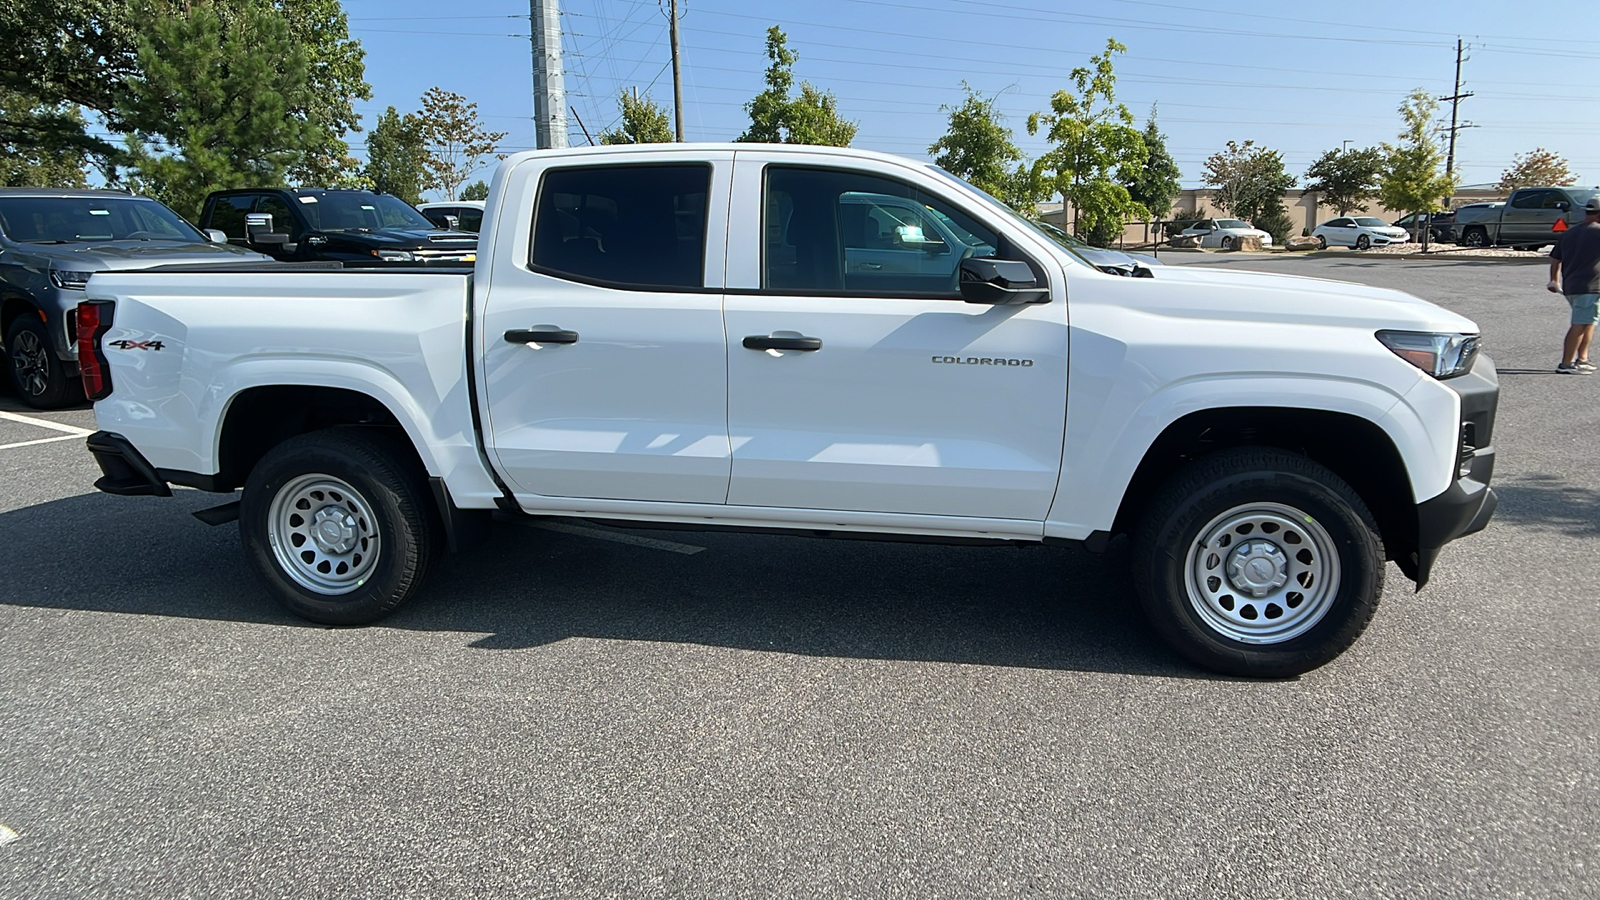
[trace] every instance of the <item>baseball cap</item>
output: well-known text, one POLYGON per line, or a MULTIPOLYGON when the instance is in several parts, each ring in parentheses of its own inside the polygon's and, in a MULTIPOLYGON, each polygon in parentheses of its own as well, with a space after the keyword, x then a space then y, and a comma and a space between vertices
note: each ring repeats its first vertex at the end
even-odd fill
POLYGON ((1585 213, 1594 214, 1600 213, 1600 196, 1594 196, 1589 198, 1585 205, 1585 213))

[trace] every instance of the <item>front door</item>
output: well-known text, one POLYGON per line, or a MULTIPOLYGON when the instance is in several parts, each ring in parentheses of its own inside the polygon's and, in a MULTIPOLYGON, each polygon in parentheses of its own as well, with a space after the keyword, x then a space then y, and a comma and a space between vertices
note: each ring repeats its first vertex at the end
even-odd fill
POLYGON ((508 237, 532 217, 531 255, 496 266, 482 325, 488 440, 513 490, 520 495, 723 504, 729 480, 730 458, 726 421, 727 377, 721 290, 730 154, 721 162, 570 165, 517 176, 540 184, 536 210, 505 211, 499 226, 508 237))
POLYGON ((1556 205, 1566 199, 1561 192, 1552 190, 1525 190, 1517 193, 1513 201, 1506 206, 1503 213, 1500 240, 1505 243, 1536 242, 1541 241, 1553 243, 1559 235, 1552 230, 1556 220, 1565 215, 1556 205))
POLYGON ((1062 276, 1033 262, 1038 274, 1056 283, 1054 300, 1038 305, 998 306, 964 303, 956 289, 956 268, 963 256, 1018 256, 995 230, 923 186, 870 171, 784 166, 782 156, 740 152, 735 191, 733 234, 760 234, 745 253, 730 253, 730 286, 735 285, 735 259, 755 263, 739 275, 750 287, 727 295, 728 405, 733 461, 730 505, 1042 521, 1049 509, 1060 465, 1066 396, 1067 317, 1062 276), (881 252, 913 254, 905 266, 872 268, 856 244, 864 239, 887 243, 881 252), (883 225, 876 235, 861 232, 866 223, 883 225))

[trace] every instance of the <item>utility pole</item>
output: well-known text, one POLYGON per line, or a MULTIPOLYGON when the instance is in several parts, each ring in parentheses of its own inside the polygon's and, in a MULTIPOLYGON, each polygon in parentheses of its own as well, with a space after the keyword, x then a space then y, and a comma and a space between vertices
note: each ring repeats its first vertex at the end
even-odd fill
POLYGON ((559 0, 530 0, 530 18, 532 49, 532 66, 536 147, 540 149, 565 148, 569 146, 568 140, 562 57, 562 35, 560 21, 559 0))
POLYGON ((1458 124, 1459 102, 1475 95, 1471 92, 1461 92, 1461 70, 1464 59, 1464 47, 1462 40, 1458 38, 1456 52, 1454 90, 1453 95, 1439 99, 1451 101, 1451 124, 1449 130, 1446 174, 1449 178, 1453 173, 1457 133, 1464 128, 1477 127, 1469 123, 1458 124))
POLYGON ((684 142, 683 105, 680 64, 679 35, 678 25, 679 19, 679 0, 670 0, 668 13, 669 21, 669 34, 673 83, 676 142, 684 142))

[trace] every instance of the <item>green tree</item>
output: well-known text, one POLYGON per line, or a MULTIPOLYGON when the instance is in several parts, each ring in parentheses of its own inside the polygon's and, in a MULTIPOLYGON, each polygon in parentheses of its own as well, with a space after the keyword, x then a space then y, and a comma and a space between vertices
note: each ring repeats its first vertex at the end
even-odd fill
POLYGON ((1380 178, 1384 167, 1385 153, 1377 147, 1352 150, 1334 147, 1317 158, 1306 171, 1307 190, 1316 192, 1342 216, 1361 208, 1378 195, 1380 178))
POLYGON ((486 158, 496 154, 498 142, 506 138, 506 133, 486 131, 481 121, 476 103, 467 101, 466 97, 434 86, 423 95, 420 117, 422 130, 429 152, 428 168, 434 185, 444 190, 448 200, 455 200, 461 187, 470 177, 484 166, 486 158))
POLYGON ((1136 182, 1149 154, 1128 107, 1115 101, 1114 54, 1127 52, 1125 46, 1111 38, 1104 53, 1090 58, 1090 67, 1077 67, 1068 75, 1077 91, 1059 90, 1050 97, 1051 112, 1030 114, 1026 125, 1030 135, 1043 131, 1051 147, 1032 164, 1033 176, 1049 194, 1058 193, 1073 206, 1077 235, 1101 247, 1109 244, 1127 220, 1148 217, 1149 209, 1133 198, 1126 185, 1136 182))
POLYGON ((1295 186, 1296 179, 1287 172, 1279 152, 1255 146, 1254 141, 1246 141, 1242 144, 1229 140, 1227 150, 1212 155, 1206 160, 1204 172, 1206 183, 1217 188, 1212 201, 1216 207, 1253 223, 1275 207, 1280 207, 1283 194, 1295 186))
POLYGON ((1280 200, 1268 201, 1267 206, 1257 214, 1251 223, 1257 228, 1267 232, 1271 235, 1275 246, 1284 247, 1294 227, 1293 221, 1280 200))
POLYGON ((289 178, 299 184, 337 186, 347 183, 361 163, 351 156, 344 136, 351 131, 360 132, 360 114, 354 109, 355 100, 371 100, 372 88, 364 79, 364 49, 349 37, 347 17, 339 0, 272 0, 289 24, 294 41, 307 52, 309 96, 292 112, 319 126, 320 141, 302 148, 302 158, 290 169, 289 178))
POLYGON ((96 163, 109 170, 117 145, 87 133, 85 122, 49 112, 75 106, 100 114, 114 132, 126 130, 116 114, 116 100, 126 80, 138 74, 139 17, 131 0, 8 0, 0 5, 0 90, 14 92, 22 101, 6 103, 0 111, 0 142, 17 154, 57 153, 67 146, 94 155, 96 163))
POLYGON ((1512 166, 1503 172, 1497 186, 1499 190, 1508 194, 1520 188, 1543 186, 1571 186, 1578 180, 1570 170, 1567 160, 1559 155, 1540 147, 1526 154, 1516 154, 1512 166))
POLYGON ((142 75, 129 80, 115 111, 129 129, 124 157, 136 188, 168 203, 181 214, 196 218, 206 193, 217 189, 283 184, 289 170, 304 159, 302 148, 319 145, 326 135, 320 125, 291 111, 309 106, 308 55, 278 11, 266 4, 236 9, 225 24, 214 5, 196 2, 185 10, 155 20, 139 43, 138 60, 142 75))
POLYGON ((77 108, 66 104, 44 106, 30 101, 14 91, 0 88, 0 186, 81 187, 86 185, 86 169, 92 148, 76 140, 82 135, 84 120, 77 108))
POLYGON ((487 199, 489 192, 489 185, 481 179, 466 186, 461 192, 460 199, 468 201, 482 201, 487 199))
POLYGON ((1011 129, 1002 124, 1002 117, 997 108, 997 98, 980 94, 963 81, 966 96, 960 107, 942 106, 940 110, 948 113, 948 131, 927 149, 937 165, 1000 199, 1026 215, 1034 215, 1038 197, 1020 149, 1015 145, 1011 129))
POLYGON ((391 105, 379 118, 367 139, 368 161, 363 172, 374 189, 392 194, 413 205, 421 202, 422 193, 433 185, 428 163, 430 158, 420 119, 416 114, 401 114, 391 105))
POLYGON ((602 145, 656 143, 670 143, 676 140, 667 110, 654 102, 647 93, 642 99, 625 89, 619 96, 620 123, 616 129, 601 132, 598 142, 602 145))
POLYGON ((743 142, 787 143, 848 147, 857 132, 857 123, 842 118, 838 112, 836 99, 832 93, 817 89, 808 82, 801 82, 799 97, 790 97, 794 84, 793 67, 799 56, 786 46, 786 36, 777 25, 768 28, 766 43, 769 66, 764 77, 766 88, 744 106, 751 118, 751 125, 737 140, 743 142))
POLYGON ((1132 181, 1126 185, 1131 198, 1142 205, 1156 218, 1166 218, 1171 212, 1173 203, 1181 193, 1181 170, 1166 146, 1166 136, 1160 132, 1156 119, 1156 110, 1153 105, 1142 136, 1148 155, 1132 181))
POLYGON ((1439 170, 1444 156, 1435 136, 1434 118, 1438 108, 1438 101, 1420 88, 1411 93, 1398 109, 1405 125, 1399 134, 1400 145, 1383 145, 1386 158, 1385 169, 1380 180, 1379 200, 1388 209, 1403 213, 1431 213, 1442 209, 1444 200, 1454 192, 1457 182, 1453 176, 1447 176, 1439 170))

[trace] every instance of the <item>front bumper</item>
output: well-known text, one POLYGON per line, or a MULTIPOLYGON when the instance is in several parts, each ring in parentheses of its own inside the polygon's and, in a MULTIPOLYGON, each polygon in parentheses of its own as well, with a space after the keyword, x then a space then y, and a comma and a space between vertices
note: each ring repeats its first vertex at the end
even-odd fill
POLYGON ((1415 552, 1396 560, 1405 573, 1415 580, 1419 589, 1427 582, 1432 566, 1444 546, 1455 539, 1481 531, 1486 527, 1497 506, 1497 498, 1489 485, 1494 467, 1493 428, 1498 399, 1498 380, 1493 361, 1481 353, 1468 374, 1442 382, 1460 396, 1461 423, 1457 446, 1457 477, 1444 493, 1417 504, 1418 537, 1415 552))

